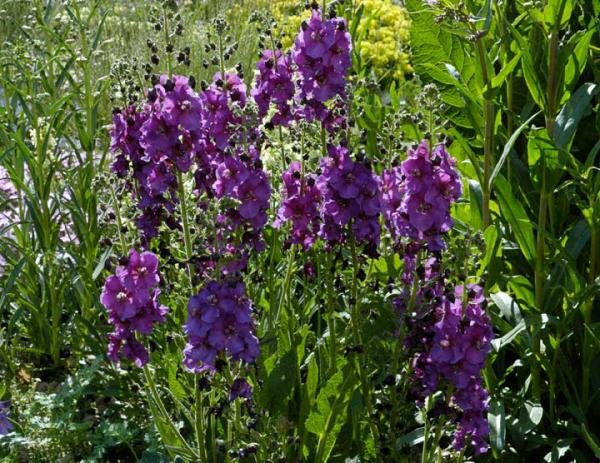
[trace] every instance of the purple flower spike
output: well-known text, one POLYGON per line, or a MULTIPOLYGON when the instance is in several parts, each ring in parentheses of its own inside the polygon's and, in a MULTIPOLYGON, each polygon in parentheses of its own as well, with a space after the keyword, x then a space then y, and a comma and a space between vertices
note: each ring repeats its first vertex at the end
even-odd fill
POLYGON ((317 180, 317 186, 323 198, 323 223, 320 230, 320 235, 329 242, 335 242, 340 240, 343 228, 350 223, 356 241, 378 245, 380 236, 379 216, 380 210, 380 197, 377 182, 371 170, 367 167, 351 160, 347 149, 343 147, 329 146, 329 156, 321 161, 322 173, 317 180))
POLYGON ((217 357, 226 353, 232 360, 253 363, 259 354, 258 340, 254 334, 255 330, 251 304, 245 295, 244 285, 239 282, 220 283, 216 281, 209 281, 201 292, 190 299, 188 306, 188 317, 184 329, 188 337, 188 342, 184 350, 184 365, 190 371, 197 373, 205 371, 214 372, 217 357))
POLYGON ((321 193, 316 184, 316 177, 311 174, 303 176, 300 162, 293 162, 288 170, 283 175, 284 199, 277 216, 274 226, 279 227, 287 221, 291 222, 292 229, 289 241, 293 244, 301 244, 305 249, 309 249, 316 240, 320 225, 319 209, 321 201, 321 193))
POLYGON ((435 146, 431 152, 425 139, 416 149, 409 151, 408 157, 400 166, 384 172, 379 181, 384 215, 386 223, 394 238, 406 237, 425 242, 431 251, 442 250, 444 246, 442 235, 450 230, 453 224, 450 212, 451 205, 461 196, 461 184, 454 160, 449 155, 442 144, 435 146))
POLYGON ((136 339, 136 333, 143 335, 151 334, 155 323, 163 323, 168 311, 167 307, 160 305, 158 299, 161 290, 156 287, 160 280, 158 273, 158 259, 153 253, 147 252, 139 253, 133 249, 129 255, 126 266, 118 267, 115 274, 107 278, 101 296, 101 302, 109 313, 109 322, 114 326, 114 330, 109 336, 108 358, 116 363, 122 357, 135 361, 136 366, 141 367, 147 363, 149 359, 148 353, 144 346, 136 339))
POLYGON ((347 29, 345 20, 341 18, 323 20, 319 11, 314 10, 310 19, 302 24, 302 28, 296 39, 292 53, 293 59, 298 68, 300 92, 300 99, 323 103, 338 95, 345 95, 346 76, 351 64, 351 39, 347 29))

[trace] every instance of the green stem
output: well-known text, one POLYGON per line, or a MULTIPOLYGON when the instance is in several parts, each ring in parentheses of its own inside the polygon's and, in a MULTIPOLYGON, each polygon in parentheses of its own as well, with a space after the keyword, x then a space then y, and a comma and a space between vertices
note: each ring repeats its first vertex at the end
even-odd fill
POLYGON ((222 34, 218 32, 218 40, 219 56, 219 60, 221 76, 222 80, 225 81, 225 65, 224 52, 222 34))
MULTIPOLYGON (((590 385, 591 369, 593 357, 590 346, 593 342, 588 330, 592 322, 592 314, 595 298, 592 297, 586 304, 584 312, 583 366, 582 374, 582 402, 587 408, 590 392, 590 385)), ((600 228, 594 227, 591 232, 590 254, 590 265, 588 277, 588 281, 591 286, 595 282, 598 272, 598 254, 600 254, 600 228)))
POLYGON ((167 74, 170 79, 172 77, 171 54, 170 52, 166 51, 166 47, 168 46, 169 42, 169 34, 167 9, 165 5, 163 8, 163 21, 165 40, 165 47, 167 63, 167 74))
POLYGON ((374 441, 377 445, 379 442, 379 433, 377 428, 372 421, 373 411, 374 411, 368 382, 368 378, 362 364, 366 353, 366 347, 363 343, 359 322, 360 319, 358 293, 358 280, 357 276, 359 264, 357 257, 355 240, 352 231, 349 226, 348 234, 350 238, 352 262, 352 287, 351 292, 353 300, 352 303, 352 320, 351 320, 354 337, 356 341, 364 350, 355 357, 356 364, 361 382, 362 392, 365 402, 367 413, 367 418, 374 441))
POLYGON ((157 390, 156 385, 147 365, 143 366, 143 372, 153 400, 156 406, 163 417, 164 420, 171 430, 179 439, 184 448, 192 455, 196 455, 196 453, 192 447, 191 448, 185 439, 184 439, 179 430, 172 421, 160 396, 157 390))
POLYGON ((120 240, 121 249, 123 256, 127 255, 128 249, 127 251, 127 246, 125 238, 123 232, 122 233, 123 224, 120 211, 120 206, 115 194, 114 188, 112 184, 110 184, 109 189, 117 222, 119 240, 120 240))
POLYGON ((181 172, 177 171, 177 177, 179 196, 181 208, 182 224, 184 236, 184 244, 187 263, 186 263, 189 281, 190 289, 193 293, 193 270, 191 261, 193 254, 191 236, 188 218, 188 210, 184 180, 181 172))
POLYGON ((429 463, 428 457, 429 453, 429 447, 428 449, 429 441, 428 437, 429 433, 429 421, 427 416, 431 406, 431 395, 426 398, 424 415, 423 419, 424 423, 423 446, 421 457, 421 463, 429 463))
POLYGON ((333 261, 331 252, 326 252, 326 267, 325 271, 327 278, 327 322, 329 331, 330 343, 330 368, 332 374, 337 370, 337 342, 335 316, 333 304, 334 295, 333 280, 334 269, 332 269, 333 261))
POLYGON ((490 207, 490 189, 489 180, 491 173, 493 158, 494 119, 495 112, 494 107, 494 103, 488 95, 491 88, 491 83, 488 71, 487 60, 487 53, 482 39, 478 39, 476 47, 482 74, 485 92, 484 97, 484 166, 482 192, 483 194, 483 229, 487 228, 491 224, 490 207))
POLYGON ((200 460, 203 461, 207 461, 207 457, 205 443, 204 418, 204 411, 202 394, 198 386, 198 376, 194 375, 195 397, 195 431, 200 460))

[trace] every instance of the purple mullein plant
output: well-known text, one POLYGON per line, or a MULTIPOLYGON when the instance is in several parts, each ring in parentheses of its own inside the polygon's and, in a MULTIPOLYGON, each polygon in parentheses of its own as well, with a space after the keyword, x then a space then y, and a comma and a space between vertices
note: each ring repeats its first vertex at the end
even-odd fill
POLYGON ((289 243, 302 245, 304 249, 308 249, 317 241, 320 224, 320 217, 321 193, 316 184, 316 176, 312 174, 303 175, 300 162, 293 162, 283 176, 284 191, 282 204, 279 209, 274 225, 277 229, 287 221, 291 222, 291 235, 289 239, 289 243))
POLYGON ((257 66, 259 72, 252 90, 252 95, 258 107, 258 115, 261 119, 265 118, 272 103, 276 107, 276 112, 269 122, 274 126, 288 126, 291 122, 293 118, 292 101, 295 94, 295 86, 293 80, 293 72, 291 56, 288 54, 284 54, 278 49, 274 50, 265 50, 262 54, 257 66))
POLYGON ((244 284, 233 280, 228 282, 209 281, 199 293, 191 298, 188 305, 188 317, 184 329, 188 337, 188 342, 184 350, 184 364, 188 370, 197 373, 207 371, 212 372, 216 371, 216 361, 219 355, 227 354, 232 360, 253 363, 259 354, 259 347, 258 340, 254 333, 255 329, 251 304, 245 293, 244 284))
POLYGON ((158 272, 158 259, 153 253, 145 252, 139 253, 133 249, 129 255, 125 266, 119 266, 114 274, 106 279, 101 296, 101 302, 109 313, 109 323, 114 326, 114 330, 109 336, 108 357, 116 363, 122 357, 133 360, 138 368, 143 366, 149 361, 149 355, 145 347, 141 344, 136 335, 148 335, 152 333, 154 323, 163 323, 169 308, 159 304, 160 289, 156 288, 160 280, 158 272))
POLYGON ((409 150, 408 157, 400 166, 384 172, 380 180, 384 216, 388 227, 394 238, 406 237, 426 243, 431 252, 445 248, 442 236, 451 229, 453 223, 450 213, 450 207, 461 196, 461 185, 454 159, 450 157, 443 144, 436 145, 431 151, 428 140, 423 140, 417 148, 409 150))
POLYGON ((322 171, 317 180, 317 186, 323 198, 322 212, 323 220, 319 235, 331 244, 344 241, 346 236, 345 227, 351 227, 351 232, 357 241, 375 245, 379 244, 380 232, 379 217, 381 205, 377 181, 371 170, 366 166, 351 159, 348 149, 342 146, 329 145, 328 149, 329 155, 321 160, 322 171))

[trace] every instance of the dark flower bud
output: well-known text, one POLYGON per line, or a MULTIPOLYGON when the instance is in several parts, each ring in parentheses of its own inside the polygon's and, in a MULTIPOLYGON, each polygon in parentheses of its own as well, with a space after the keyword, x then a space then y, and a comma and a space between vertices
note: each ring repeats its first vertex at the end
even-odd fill
POLYGON ((169 79, 165 82, 164 87, 166 91, 172 91, 175 87, 175 86, 174 82, 170 79, 169 79))

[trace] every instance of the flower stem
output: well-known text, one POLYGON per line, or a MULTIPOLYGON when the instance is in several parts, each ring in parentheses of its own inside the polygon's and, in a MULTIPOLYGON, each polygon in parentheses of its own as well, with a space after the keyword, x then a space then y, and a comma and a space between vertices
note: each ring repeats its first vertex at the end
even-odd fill
POLYGON ((191 455, 196 455, 196 453, 183 437, 180 432, 171 419, 161 398, 156 387, 156 385, 147 365, 143 366, 143 372, 153 400, 164 420, 174 434, 176 435, 183 446, 191 455))
POLYGON ((125 238, 122 230, 123 224, 121 215, 120 210, 120 206, 115 193, 113 185, 109 183, 109 189, 112 201, 113 201, 113 208, 115 212, 115 216, 117 221, 118 230, 118 234, 121 247, 122 254, 123 256, 127 255, 128 250, 125 238))
POLYGON ((337 369, 337 340, 335 322, 335 316, 333 304, 334 293, 333 290, 333 279, 334 269, 332 269, 333 262, 331 252, 327 252, 326 257, 326 267, 325 272, 327 276, 327 322, 329 331, 330 343, 330 369, 333 374, 337 369))
POLYGON ((360 315, 359 311, 358 288, 358 270, 359 264, 357 256, 355 239, 350 226, 347 234, 350 238, 352 263, 352 287, 351 291, 352 297, 352 317, 351 322, 355 340, 364 350, 355 357, 356 366, 358 370, 362 388, 362 392, 365 402, 369 426, 376 445, 379 443, 379 433, 377 428, 372 421, 373 411, 374 411, 368 382, 368 378, 362 364, 364 358, 366 353, 366 346, 364 345, 359 325, 360 315))
POLYGON ((195 396, 195 431, 200 460, 203 461, 207 461, 205 442, 204 420, 204 416, 203 401, 202 394, 198 386, 198 379, 197 375, 194 376, 195 396))
POLYGON ((181 172, 177 171, 177 181, 178 185, 181 209, 182 223, 184 238, 184 243, 187 263, 187 267, 190 289, 193 293, 193 270, 191 260, 193 256, 193 252, 190 229, 188 219, 188 211, 185 187, 181 172))

